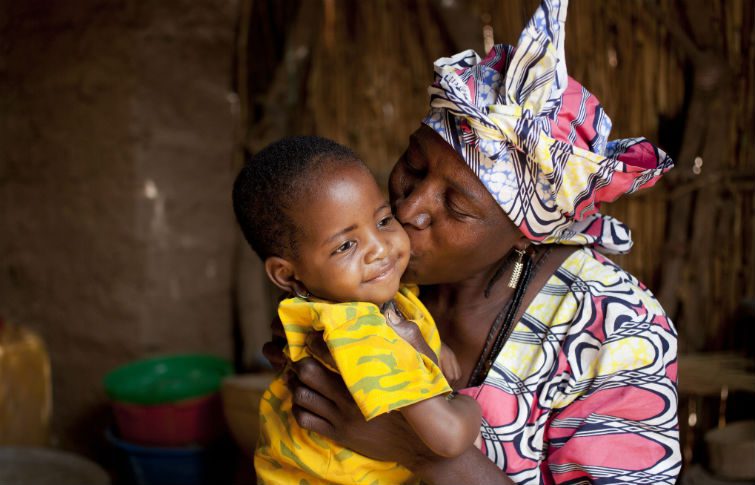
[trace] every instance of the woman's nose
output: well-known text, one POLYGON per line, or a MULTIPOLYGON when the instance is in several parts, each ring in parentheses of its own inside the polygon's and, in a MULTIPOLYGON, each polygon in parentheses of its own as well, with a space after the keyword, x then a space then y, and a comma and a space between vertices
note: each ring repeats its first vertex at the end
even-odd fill
POLYGON ((419 230, 425 229, 431 225, 432 220, 427 202, 427 194, 425 188, 421 186, 416 186, 412 192, 396 202, 396 217, 404 226, 408 225, 419 230))

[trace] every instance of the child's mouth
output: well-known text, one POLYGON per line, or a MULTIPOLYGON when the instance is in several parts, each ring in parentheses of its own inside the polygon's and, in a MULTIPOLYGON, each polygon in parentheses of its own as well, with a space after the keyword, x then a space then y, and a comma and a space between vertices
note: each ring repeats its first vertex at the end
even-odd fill
POLYGON ((395 271, 396 265, 396 260, 391 260, 390 262, 379 269, 377 273, 373 276, 364 281, 367 283, 371 283, 378 282, 382 281, 386 279, 395 271))

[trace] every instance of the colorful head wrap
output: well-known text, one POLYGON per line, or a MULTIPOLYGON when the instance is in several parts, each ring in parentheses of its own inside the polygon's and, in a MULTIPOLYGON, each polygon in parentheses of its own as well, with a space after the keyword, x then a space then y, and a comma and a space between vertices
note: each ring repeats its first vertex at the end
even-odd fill
POLYGON ((517 46, 496 45, 483 60, 472 49, 435 62, 435 82, 429 89, 431 109, 423 122, 443 137, 465 160, 514 223, 526 237, 535 242, 592 245, 613 253, 627 252, 632 246, 630 231, 622 222, 598 212, 601 203, 655 184, 661 175, 673 167, 673 160, 643 137, 606 142, 612 124, 596 98, 580 84, 567 76, 564 47, 567 0, 544 0, 521 35, 517 46))

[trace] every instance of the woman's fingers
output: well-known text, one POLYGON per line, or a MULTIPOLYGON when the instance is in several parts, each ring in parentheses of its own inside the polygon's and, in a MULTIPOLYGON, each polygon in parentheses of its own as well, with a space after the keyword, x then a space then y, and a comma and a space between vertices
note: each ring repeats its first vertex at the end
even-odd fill
POLYGON ((285 340, 286 338, 284 329, 281 321, 277 313, 273 318, 270 325, 271 332, 274 340, 278 338, 285 340))
POLYGON ((298 424, 301 428, 309 430, 334 440, 336 439, 335 429, 331 423, 317 415, 312 413, 309 411, 296 405, 292 406, 292 412, 298 424))
POLYGON ((273 340, 264 344, 262 350, 264 356, 270 363, 274 370, 279 372, 285 367, 287 359, 283 351, 283 346, 277 341, 273 340))
POLYGON ((310 332, 307 336, 306 341, 306 345, 310 352, 319 360, 325 363, 335 369, 336 365, 334 360, 326 344, 323 336, 323 332, 310 332))
POLYGON ((323 396, 338 406, 345 400, 349 401, 353 401, 340 375, 334 373, 327 369, 324 365, 313 358, 306 358, 292 363, 292 368, 300 382, 321 396, 323 396))
POLYGON ((330 421, 337 418, 337 408, 335 404, 326 397, 319 394, 315 391, 301 382, 297 375, 293 371, 287 380, 287 384, 291 392, 293 404, 301 409, 318 416, 325 420, 330 421))
POLYGON ((293 405, 292 412, 297 422, 302 428, 316 432, 360 453, 385 461, 395 461, 406 464, 418 456, 424 456, 431 453, 405 420, 400 413, 388 413, 366 421, 342 380, 341 376, 330 371, 321 363, 314 358, 307 358, 291 363, 291 370, 286 373, 287 385, 292 394, 293 405))
POLYGON ((277 315, 272 320, 270 325, 272 337, 271 341, 264 343, 262 351, 264 356, 269 362, 275 371, 280 372, 285 366, 287 359, 283 351, 286 345, 286 338, 282 323, 277 315))
MULTIPOLYGON (((288 386, 292 394, 293 403, 301 410, 316 416, 328 423, 327 436, 335 439, 340 424, 355 412, 360 413, 340 376, 330 371, 322 364, 313 358, 306 358, 291 364, 292 374, 288 380, 288 386)), ((304 412, 301 416, 304 421, 299 423, 303 428, 321 432, 308 426, 316 426, 320 429, 327 425, 314 420, 304 412)))

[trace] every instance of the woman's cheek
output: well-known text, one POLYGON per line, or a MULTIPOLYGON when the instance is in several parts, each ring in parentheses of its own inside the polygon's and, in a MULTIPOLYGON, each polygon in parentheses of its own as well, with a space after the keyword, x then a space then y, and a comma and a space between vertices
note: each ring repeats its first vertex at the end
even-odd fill
POLYGON ((409 236, 405 230, 399 225, 396 231, 395 239, 395 243, 397 246, 398 252, 402 256, 408 257, 411 249, 411 244, 409 236))
POLYGON ((428 229, 421 231, 411 229, 407 231, 407 236, 411 253, 415 255, 420 255, 426 252, 430 249, 428 244, 429 240, 429 231, 428 229))

